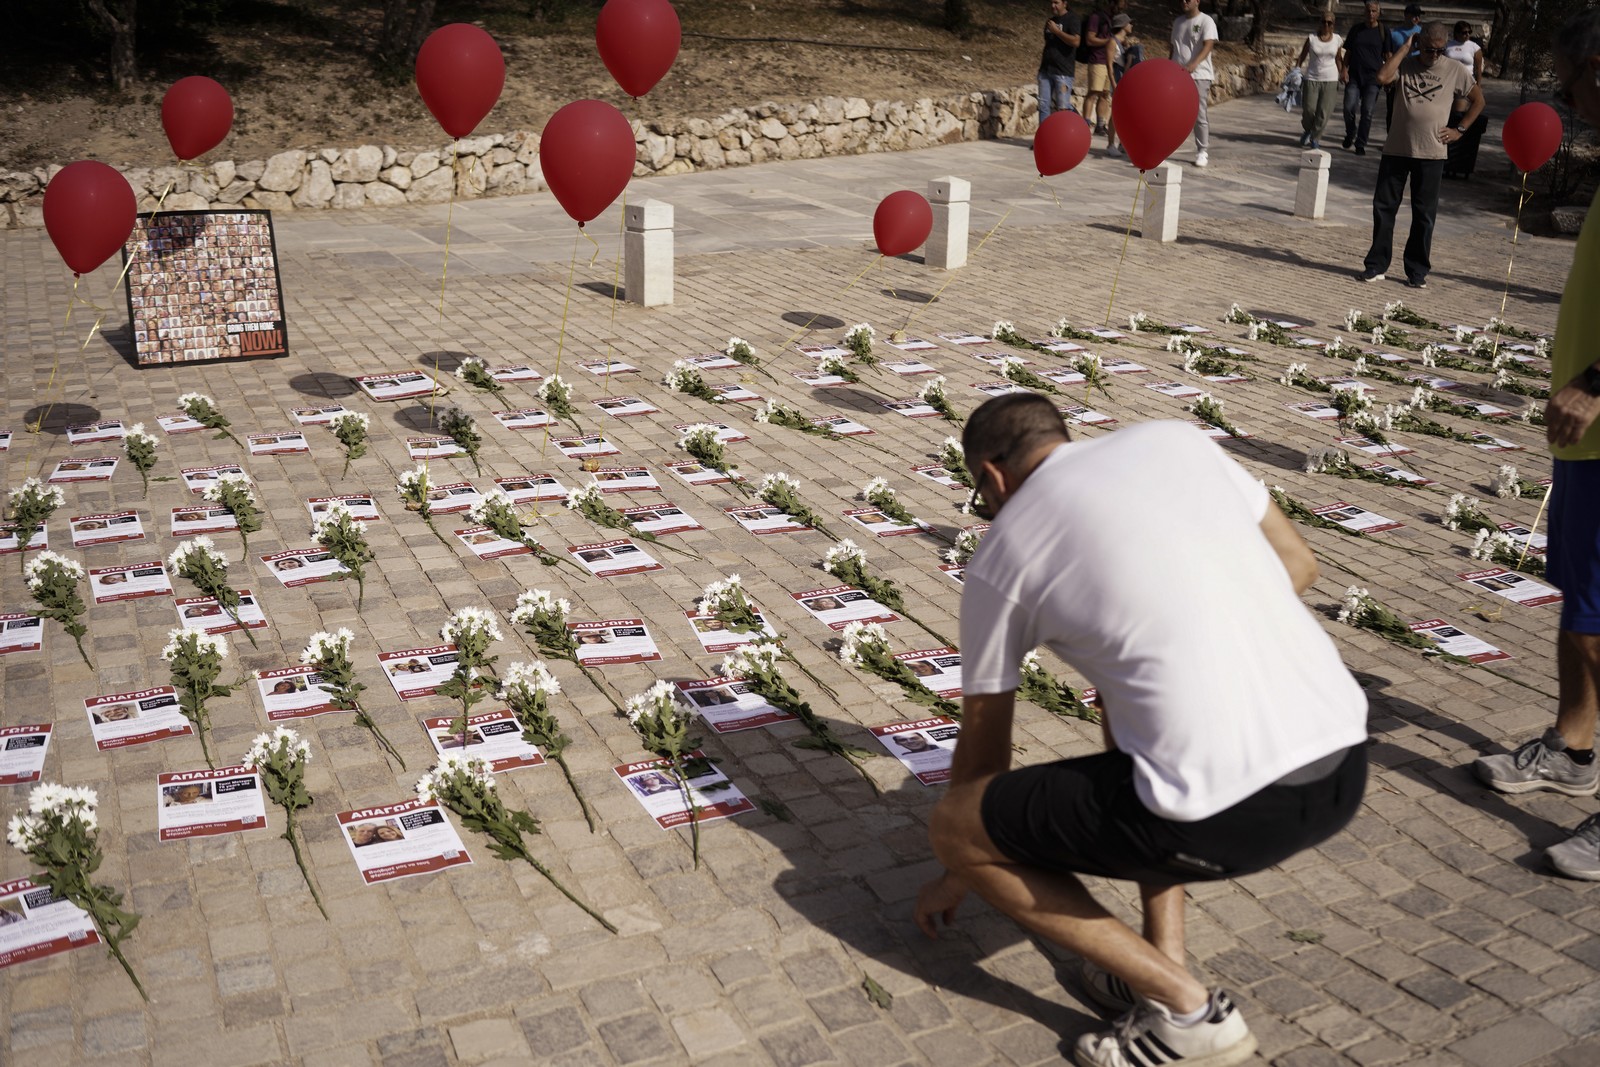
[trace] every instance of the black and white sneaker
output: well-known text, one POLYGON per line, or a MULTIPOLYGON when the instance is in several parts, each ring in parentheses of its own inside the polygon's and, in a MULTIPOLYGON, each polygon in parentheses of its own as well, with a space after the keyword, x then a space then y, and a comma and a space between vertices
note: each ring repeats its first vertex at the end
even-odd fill
POLYGON ((1227 994, 1216 988, 1211 994, 1205 1019, 1187 1027, 1174 1023, 1170 1011, 1158 1003, 1145 1002, 1119 1020, 1111 1031, 1083 1035, 1076 1043, 1074 1054, 1078 1067, 1165 1067, 1172 1064, 1187 1067, 1235 1067, 1248 1061, 1257 1049, 1257 1042, 1227 994))
POLYGON ((1085 991, 1093 1001, 1116 1015, 1125 1014, 1136 1006, 1139 999, 1123 979, 1084 959, 1082 969, 1082 975, 1085 991))

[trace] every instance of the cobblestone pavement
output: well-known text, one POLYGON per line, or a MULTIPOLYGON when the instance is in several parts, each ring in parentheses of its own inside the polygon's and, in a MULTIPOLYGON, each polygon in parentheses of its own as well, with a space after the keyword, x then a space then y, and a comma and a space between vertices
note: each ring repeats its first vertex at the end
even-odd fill
MULTIPOLYGON (((83 698, 165 682, 158 652, 174 616, 160 597, 89 610, 93 678, 54 627, 42 653, 0 658, 4 725, 49 719, 57 725, 45 777, 100 790, 105 883, 127 888, 144 921, 126 946, 153 998, 147 1006, 99 950, 81 950, 0 971, 0 1062, 29 1063, 579 1064, 1048 1063, 1097 1021, 1069 959, 978 904, 937 943, 912 929, 911 896, 931 871, 924 822, 935 797, 888 757, 868 762, 880 798, 841 760, 793 746, 797 726, 708 737, 705 747, 765 810, 706 825, 698 870, 682 833, 657 829, 610 770, 640 751, 626 724, 562 663, 571 764, 602 825, 591 835, 559 774, 548 766, 500 776, 504 797, 544 821, 534 851, 622 930, 609 936, 524 865, 503 863, 468 833, 471 867, 364 887, 332 813, 404 799, 432 754, 417 718, 448 711, 442 701, 398 702, 376 674, 375 652, 431 644, 450 610, 475 603, 505 612, 526 587, 550 587, 575 601, 575 618, 647 617, 665 659, 605 672, 620 695, 713 668, 678 615, 708 580, 739 571, 837 702, 801 678, 801 689, 849 741, 875 748, 866 728, 919 714, 896 690, 837 663, 826 631, 782 594, 829 584, 816 565, 829 543, 820 533, 755 538, 722 515, 734 494, 674 480, 675 424, 717 416, 751 435, 729 451, 747 473, 792 472, 833 529, 867 477, 885 474, 911 509, 947 532, 959 526, 958 495, 910 472, 937 448, 946 424, 900 417, 879 402, 913 395, 919 382, 870 369, 856 388, 810 390, 789 375, 808 361, 786 345, 816 315, 811 340, 837 340, 857 320, 913 332, 987 331, 998 318, 1037 338, 1063 314, 1082 326, 1104 319, 1134 177, 1125 164, 1099 159, 1031 194, 1025 147, 990 143, 899 156, 813 161, 640 183, 632 190, 679 206, 678 302, 652 311, 611 303, 612 259, 580 257, 565 298, 572 230, 540 196, 458 206, 442 323, 437 316, 444 209, 330 213, 277 220, 293 353, 283 360, 139 371, 127 364, 121 310, 81 355, 85 313, 65 324, 67 277, 40 230, 1 235, 5 422, 18 436, 3 461, 7 487, 73 453, 58 424, 102 415, 154 422, 188 388, 208 391, 241 430, 289 429, 291 405, 335 397, 373 416, 373 448, 346 476, 332 436, 313 428, 310 456, 243 458, 270 514, 252 556, 305 544, 305 498, 370 489, 383 513, 364 613, 344 585, 279 588, 257 560, 233 573, 260 593, 270 624, 257 651, 234 640, 234 660, 252 670, 289 664, 311 631, 349 625, 372 710, 411 770, 391 772, 365 732, 336 715, 306 720, 315 806, 302 823, 330 919, 318 916, 284 842, 271 832, 158 843, 154 777, 201 763, 192 737, 97 753, 81 710, 83 698), (583 420, 660 474, 664 494, 703 523, 659 571, 601 582, 517 558, 479 562, 435 539, 390 490, 427 409, 354 397, 345 375, 453 364, 461 353, 565 368, 583 420), (974 181, 974 237, 1016 209, 955 276, 896 259, 866 274, 870 207, 890 189, 952 172, 974 181), (713 408, 658 384, 670 360, 719 348, 734 333, 751 340, 779 380, 747 374, 747 386, 816 414, 849 414, 877 431, 871 439, 824 442, 753 422, 749 405, 713 408), (22 434, 59 358, 63 401, 45 435, 22 434), (645 371, 607 384, 571 364, 610 351, 645 371), (590 403, 624 391, 649 399, 661 413, 621 421, 590 403), (868 976, 894 995, 885 1011, 862 994, 868 976)), ((1226 445, 1247 468, 1311 505, 1347 500, 1406 524, 1363 540, 1307 529, 1325 575, 1308 595, 1371 697, 1372 777, 1366 804, 1348 832, 1272 871, 1193 890, 1188 943, 1196 972, 1237 992, 1268 1061, 1290 1067, 1391 1064, 1572 1067, 1600 1062, 1600 895, 1542 870, 1542 852, 1594 808, 1594 800, 1490 795, 1464 767, 1540 730, 1552 720, 1554 607, 1495 606, 1462 582, 1468 539, 1437 521, 1450 490, 1481 496, 1495 521, 1533 523, 1537 502, 1494 499, 1486 483, 1508 457, 1531 479, 1549 474, 1540 429, 1515 421, 1487 428, 1527 450, 1508 454, 1411 434, 1401 464, 1439 483, 1424 491, 1302 473, 1303 453, 1333 443, 1336 429, 1285 408, 1312 396, 1275 381, 1291 357, 1326 376, 1350 365, 1249 340, 1219 319, 1231 304, 1307 322, 1306 334, 1331 339, 1352 306, 1374 314, 1399 297, 1438 321, 1480 324, 1499 311, 1509 246, 1504 201, 1485 184, 1504 164, 1490 148, 1472 187, 1449 186, 1429 290, 1356 283, 1374 160, 1337 154, 1327 223, 1292 221, 1294 120, 1260 99, 1215 108, 1213 167, 1186 175, 1182 238, 1173 246, 1129 243, 1114 312, 1202 323, 1255 356, 1247 382, 1214 388, 1249 437, 1226 445), (1358 582, 1407 619, 1443 618, 1511 653, 1496 673, 1439 663, 1332 620, 1348 583, 1358 582)), ((188 500, 177 467, 240 460, 236 445, 196 434, 165 439, 147 501, 132 474, 73 487, 49 534, 59 549, 68 515, 137 507, 154 528, 147 542, 67 552, 96 566, 154 558, 173 547, 156 516, 188 500)), ((935 538, 863 538, 874 571, 898 581, 919 619, 954 633, 959 591, 940 571, 935 538)), ((434 465, 472 482, 544 468, 575 484, 579 464, 487 417, 497 404, 457 383, 451 398, 479 418, 486 438, 484 476, 448 459, 434 465)), ((1142 386, 1153 377, 1191 381, 1153 335, 1096 350, 1146 365, 1093 405, 1121 422, 1184 416, 1183 403, 1142 386)), ((1571 244, 1524 237, 1511 279, 1508 320, 1550 331, 1571 244)), ((1017 740, 1027 763, 1097 749, 1098 729, 1021 705, 1017 740)), ((266 717, 247 688, 214 704, 213 749, 241 754, 266 717)), ((964 410, 983 398, 968 385, 999 376, 954 345, 928 353, 964 410)), ((602 540, 582 518, 554 513, 537 525, 551 544, 602 540)), ((0 609, 29 604, 14 563, 0 567, 0 609)), ((1134 915, 1130 885, 1093 886, 1123 916, 1134 915)), ((1514 409, 1525 401, 1489 391, 1485 375, 1446 372, 1514 409)), ((910 622, 889 627, 898 649, 929 645, 910 622)), ((533 654, 508 626, 501 665, 533 654)), ((26 859, 6 848, 0 878, 29 874, 26 859)), ((85 279, 85 293, 106 294, 113 270, 85 279)), ((507 407, 533 403, 532 390, 511 385, 507 407)), ((27 792, 12 786, 0 804, 9 815, 27 792)), ((1400 401, 1404 387, 1377 382, 1379 398, 1400 401)))

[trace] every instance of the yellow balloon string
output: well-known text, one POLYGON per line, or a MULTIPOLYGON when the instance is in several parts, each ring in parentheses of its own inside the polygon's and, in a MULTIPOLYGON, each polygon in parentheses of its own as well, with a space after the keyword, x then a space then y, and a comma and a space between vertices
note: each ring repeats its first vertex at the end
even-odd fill
POLYGON ((1516 569, 1520 570, 1531 547, 1532 538, 1536 532, 1549 500, 1551 494, 1548 490, 1542 499, 1533 524, 1530 528, 1528 537, 1524 542, 1522 553, 1519 557, 1516 569))
POLYGON ((1103 326, 1109 327, 1113 311, 1116 292, 1131 233, 1131 229, 1145 181, 1145 172, 1141 168, 1130 211, 1117 267, 1113 279, 1106 315, 1103 326))
MULTIPOLYGON (((823 313, 819 310, 794 334, 787 339, 780 347, 780 351, 786 351, 788 347, 810 330, 812 325, 823 313)), ((864 268, 836 295, 835 300, 847 293, 850 289, 884 257, 880 254, 864 268)))
MULTIPOLYGON (((564 296, 562 314, 558 335, 558 342, 555 365, 552 377, 559 377, 562 365, 565 333, 569 310, 573 279, 575 274, 575 268, 579 236, 588 237, 581 226, 574 238, 574 244, 569 265, 569 272, 564 296)), ((550 439, 550 431, 548 423, 545 427, 544 442, 541 448, 541 461, 545 457, 550 439)))
MULTIPOLYGON (((938 299, 949 285, 960 275, 955 272, 951 272, 946 280, 925 303, 913 309, 899 332, 904 333, 910 326, 915 317, 938 299)), ((1016 207, 1014 202, 975 246, 968 258, 969 262, 979 254, 990 239, 1007 220, 1016 207)), ((1045 179, 1041 174, 1025 191, 1024 196, 1030 195, 1034 187, 1045 179)), ((1047 186, 1058 209, 1060 204, 1052 187, 1047 186)))
POLYGON ((1523 171, 1518 207, 1515 217, 1513 237, 1511 243, 1511 250, 1508 261, 1500 311, 1496 319, 1492 359, 1498 357, 1502 326, 1507 306, 1515 253, 1519 241, 1520 231, 1520 218, 1523 208, 1531 197, 1528 188, 1528 173, 1523 171))
MULTIPOLYGON (((453 231, 453 209, 456 201, 459 182, 459 155, 458 142, 452 142, 450 167, 452 178, 452 186, 447 208, 446 229, 439 295, 436 317, 436 337, 442 337, 446 287, 451 240, 453 231)), ((428 424, 430 429, 434 426, 439 386, 439 360, 436 355, 431 368, 433 385, 429 395, 428 414, 428 424)), ((426 476, 428 463, 426 455, 422 462, 422 468, 426 476)))

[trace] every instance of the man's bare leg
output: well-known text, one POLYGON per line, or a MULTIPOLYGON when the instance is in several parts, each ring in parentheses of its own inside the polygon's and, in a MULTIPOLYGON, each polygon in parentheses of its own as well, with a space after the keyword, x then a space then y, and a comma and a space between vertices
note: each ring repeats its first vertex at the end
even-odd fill
POLYGON ((1184 929, 1185 890, 1183 886, 1160 887, 1141 884, 1140 889, 1143 907, 1143 938, 1180 967, 1186 968, 1184 929))
POLYGON ((1556 728, 1570 748, 1582 750, 1594 747, 1597 713, 1600 709, 1600 635, 1561 630, 1558 635, 1558 676, 1559 698, 1556 728))
POLYGON ((1073 875, 1048 872, 1013 862, 999 852, 983 826, 979 805, 992 775, 953 787, 934 815, 930 829, 936 855, 948 870, 944 899, 919 899, 919 914, 930 913, 924 929, 932 933, 932 915, 943 913, 947 922, 965 891, 969 889, 1028 929, 1123 979, 1136 994, 1163 1004, 1176 1013, 1196 1012, 1208 999, 1208 991, 1182 966, 1182 889, 1155 891, 1156 933, 1165 946, 1177 945, 1177 960, 1105 910, 1073 875))

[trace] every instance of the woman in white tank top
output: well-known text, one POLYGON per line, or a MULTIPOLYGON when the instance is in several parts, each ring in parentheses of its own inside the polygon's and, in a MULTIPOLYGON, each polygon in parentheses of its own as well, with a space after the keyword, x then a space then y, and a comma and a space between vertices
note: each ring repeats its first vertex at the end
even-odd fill
POLYGON ((1300 147, 1319 148, 1322 131, 1340 96, 1340 86, 1345 80, 1343 38, 1335 32, 1333 15, 1323 15, 1319 32, 1309 35, 1295 64, 1307 67, 1303 92, 1302 134, 1299 140, 1300 147))

